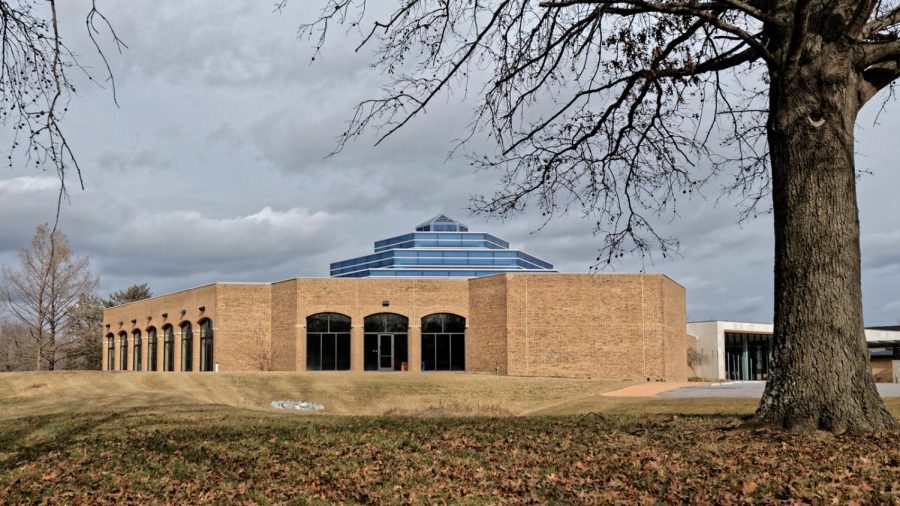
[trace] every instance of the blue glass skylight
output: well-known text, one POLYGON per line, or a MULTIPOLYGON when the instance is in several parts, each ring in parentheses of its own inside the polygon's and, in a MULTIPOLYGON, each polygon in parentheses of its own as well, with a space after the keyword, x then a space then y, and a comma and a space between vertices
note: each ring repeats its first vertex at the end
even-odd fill
POLYGON ((507 272, 555 272, 552 264, 521 251, 509 249, 509 243, 491 234, 472 232, 463 224, 445 215, 440 215, 417 226, 415 232, 381 240, 375 242, 373 254, 333 263, 330 266, 330 276, 335 277, 384 277, 389 276, 412 277, 475 277, 507 272))

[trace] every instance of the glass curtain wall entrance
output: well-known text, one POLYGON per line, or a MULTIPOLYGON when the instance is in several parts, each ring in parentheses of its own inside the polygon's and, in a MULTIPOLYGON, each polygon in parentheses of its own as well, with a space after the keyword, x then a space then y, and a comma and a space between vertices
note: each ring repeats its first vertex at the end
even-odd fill
POLYGON ((726 378, 731 380, 756 381, 767 380, 772 356, 772 334, 750 334, 725 332, 725 340, 726 378))
POLYGON ((335 313, 321 313, 307 317, 307 370, 315 371, 324 370, 349 370, 351 366, 351 319, 347 316, 335 313))
POLYGON ((408 319, 403 316, 391 313, 381 313, 365 317, 364 322, 364 371, 403 371, 408 370, 408 319))
POLYGON ((465 318, 458 315, 446 313, 428 315, 422 319, 422 371, 465 371, 465 318))

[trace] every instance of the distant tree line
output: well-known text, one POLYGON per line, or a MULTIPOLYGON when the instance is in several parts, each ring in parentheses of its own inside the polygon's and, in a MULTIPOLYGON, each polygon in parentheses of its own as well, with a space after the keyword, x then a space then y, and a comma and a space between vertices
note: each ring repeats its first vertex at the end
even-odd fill
POLYGON ((0 371, 52 370, 69 369, 99 370, 101 366, 101 331, 103 308, 148 298, 153 295, 147 284, 136 284, 102 298, 95 294, 99 281, 91 271, 87 257, 73 257, 68 240, 62 232, 52 230, 46 225, 39 225, 29 246, 20 249, 18 266, 2 266, 2 285, 0 291, 0 371))

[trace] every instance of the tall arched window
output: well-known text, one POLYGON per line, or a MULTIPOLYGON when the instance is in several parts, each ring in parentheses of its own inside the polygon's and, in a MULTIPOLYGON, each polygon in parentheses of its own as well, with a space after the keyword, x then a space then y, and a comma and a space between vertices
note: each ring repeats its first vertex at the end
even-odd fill
POLYGON ((186 322, 181 325, 181 371, 192 371, 192 366, 193 334, 191 322, 186 322))
POLYGON ((124 371, 128 370, 128 342, 127 333, 123 331, 120 334, 120 370, 124 371))
POLYGON ((166 325, 163 329, 164 336, 163 337, 163 371, 174 371, 174 330, 172 325, 166 325))
POLYGON ((422 320, 422 371, 465 371, 465 317, 448 313, 439 313, 426 316, 422 320))
POLYGON ((307 334, 307 370, 349 370, 351 366, 351 317, 336 313, 319 313, 306 318, 307 334))
POLYGON ((151 327, 147 329, 148 361, 148 371, 157 371, 157 348, 158 344, 157 339, 157 332, 155 327, 151 327))
POLYGON ((393 371, 408 370, 408 317, 391 313, 380 313, 364 317, 364 370, 393 371))
POLYGON ((200 371, 214 371, 213 350, 213 330, 212 321, 209 319, 205 319, 200 322, 200 371))
POLYGON ((115 370, 115 336, 110 332, 107 336, 107 370, 111 371, 115 370))
POLYGON ((133 333, 133 355, 132 353, 133 361, 132 370, 137 371, 142 371, 142 336, 140 330, 135 330, 133 333))

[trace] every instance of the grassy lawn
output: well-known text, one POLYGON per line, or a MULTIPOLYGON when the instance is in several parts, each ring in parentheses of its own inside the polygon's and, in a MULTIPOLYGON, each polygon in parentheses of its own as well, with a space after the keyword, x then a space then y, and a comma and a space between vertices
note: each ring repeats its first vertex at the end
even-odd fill
POLYGON ((455 373, 430 373, 420 374, 343 372, 297 373, 230 373, 208 374, 154 373, 57 372, 53 373, 0 373, 0 419, 52 413, 88 413, 97 411, 175 405, 197 406, 224 405, 255 410, 269 410, 272 400, 304 400, 324 404, 330 414, 347 415, 418 414, 437 410, 445 414, 504 414, 519 415, 534 411, 563 409, 567 406, 602 399, 602 393, 624 387, 630 383, 583 379, 533 378, 455 373))
MULTIPOLYGON (((623 503, 644 502, 734 503, 739 502, 848 502, 900 504, 900 446, 897 433, 833 437, 829 434, 796 435, 770 430, 741 429, 740 415, 752 412, 756 401, 737 399, 635 399, 600 397, 601 383, 457 375, 380 378, 365 393, 345 392, 344 410, 359 402, 360 413, 375 412, 381 416, 305 415, 265 410, 262 401, 320 391, 345 391, 357 380, 310 375, 238 376, 207 380, 201 394, 179 393, 163 385, 142 393, 140 375, 96 375, 90 381, 104 380, 127 392, 101 389, 81 392, 81 405, 38 415, 30 406, 50 407, 51 400, 34 391, 51 390, 58 395, 73 386, 88 390, 77 375, 0 375, 0 409, 15 408, 17 415, 0 418, 0 503, 176 503, 491 502, 623 503), (469 395, 456 396, 448 390, 471 388, 469 395), (241 397, 240 402, 213 402, 222 397, 241 397), (390 411, 420 416, 382 415, 390 411), (7 388, 13 385, 23 390, 11 394, 7 388)), ((894 415, 900 415, 900 402, 889 400, 894 415)), ((186 375, 173 382, 192 384, 186 375)))

